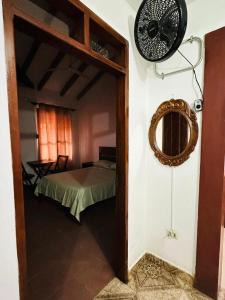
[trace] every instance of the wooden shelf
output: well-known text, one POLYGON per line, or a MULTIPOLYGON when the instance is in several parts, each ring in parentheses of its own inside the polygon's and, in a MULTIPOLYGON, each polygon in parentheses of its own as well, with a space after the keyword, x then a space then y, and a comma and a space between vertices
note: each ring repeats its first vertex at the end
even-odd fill
POLYGON ((100 67, 104 70, 108 70, 113 72, 117 74, 123 74, 127 72, 124 67, 115 62, 111 61, 100 54, 95 52, 90 49, 90 47, 77 41, 72 38, 68 37, 54 29, 50 26, 34 18, 17 8, 14 8, 14 21, 15 27, 19 30, 28 34, 43 42, 50 44, 54 47, 65 53, 74 54, 79 58, 83 60, 88 63, 94 64, 100 67))
MULTIPOLYGON (((65 28, 67 28, 67 36, 72 38, 81 43, 84 43, 85 40, 84 35, 84 12, 74 5, 67 1, 66 2, 51 0, 41 0, 43 1, 35 0, 30 0, 30 1, 48 14, 53 17, 58 19, 58 20, 64 24, 65 28)), ((48 18, 45 18, 44 21, 46 25, 49 25, 49 21, 48 18)), ((56 29, 56 25, 54 28, 54 21, 51 26, 55 29, 56 29)), ((29 13, 26 9, 25 13, 29 13)))
POLYGON ((124 55, 125 47, 124 43, 122 43, 111 33, 106 30, 95 21, 92 18, 90 21, 90 46, 92 50, 100 54, 106 58, 124 67, 125 65, 124 55))
POLYGON ((89 54, 93 58, 111 67, 116 70, 123 72, 127 62, 125 62, 125 51, 128 44, 127 41, 112 28, 97 16, 79 1, 75 0, 67 0, 69 1, 61 0, 30 0, 30 2, 40 8, 42 12, 47 13, 37 18, 35 14, 31 14, 32 9, 28 8, 24 9, 20 4, 16 5, 15 10, 17 16, 41 29, 42 29, 52 34, 59 39, 66 42, 70 45, 77 46, 77 48, 89 54), (63 29, 56 25, 57 22, 52 18, 57 18, 59 23, 61 22, 63 29))

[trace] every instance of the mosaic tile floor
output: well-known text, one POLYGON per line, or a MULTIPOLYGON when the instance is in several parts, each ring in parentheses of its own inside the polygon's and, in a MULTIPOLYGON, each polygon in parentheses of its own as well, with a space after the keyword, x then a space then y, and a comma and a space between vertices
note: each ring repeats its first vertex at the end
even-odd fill
MULTIPOLYGON (((191 276, 183 272, 155 257, 147 253, 136 265, 131 271, 129 277, 129 283, 126 285, 117 279, 114 279, 96 296, 94 300, 150 300, 204 300, 211 299, 193 288, 193 280, 191 276)), ((221 294, 220 300, 224 300, 223 295, 221 294)))

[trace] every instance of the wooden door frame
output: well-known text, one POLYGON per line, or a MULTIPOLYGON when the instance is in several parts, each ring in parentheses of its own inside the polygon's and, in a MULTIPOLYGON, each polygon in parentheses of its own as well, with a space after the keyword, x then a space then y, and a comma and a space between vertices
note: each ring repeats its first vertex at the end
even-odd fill
MULTIPOLYGON (((117 252, 117 258, 116 275, 124 282, 128 282, 128 92, 129 70, 129 46, 128 42, 106 23, 102 20, 78 0, 64 0, 70 2, 80 8, 85 12, 85 22, 92 18, 122 42, 125 46, 124 54, 125 66, 121 67, 110 61, 90 51, 87 44, 89 35, 88 30, 89 24, 86 23, 85 32, 86 33, 85 40, 86 45, 83 47, 67 38, 65 41, 75 52, 84 56, 91 61, 112 72, 117 76, 118 95, 117 96, 117 127, 116 131, 117 139, 117 159, 116 220, 117 252)), ((18 95, 17 88, 15 46, 14 35, 14 17, 23 14, 14 7, 10 0, 3 0, 3 12, 5 36, 7 75, 8 99, 10 127, 13 168, 14 191, 15 197, 16 231, 19 274, 20 300, 26 300, 26 271, 27 267, 26 256, 26 243, 25 228, 24 207, 23 188, 22 181, 19 124, 18 95)), ((62 34, 59 39, 63 40, 62 34)), ((62 3, 63 0, 57 1, 62 3)), ((44 24, 42 29, 45 30, 44 24)))
POLYGON ((201 158, 199 203, 198 220, 197 250, 196 267, 195 287, 214 299, 217 299, 220 286, 221 274, 221 264, 222 244, 224 220, 223 198, 224 178, 224 149, 225 145, 224 141, 225 131, 224 121, 225 119, 225 89, 224 85, 225 79, 225 58, 222 62, 220 57, 223 57, 225 52, 225 27, 217 30, 206 35, 205 44, 206 42, 206 57, 205 72, 204 99, 201 158))

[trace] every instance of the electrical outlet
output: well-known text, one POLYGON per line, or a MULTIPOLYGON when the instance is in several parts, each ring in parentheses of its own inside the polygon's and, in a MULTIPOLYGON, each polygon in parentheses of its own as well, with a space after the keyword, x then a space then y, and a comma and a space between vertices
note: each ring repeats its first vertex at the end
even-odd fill
POLYGON ((196 100, 195 100, 194 104, 194 108, 196 112, 201 112, 203 109, 203 100, 202 99, 198 99, 196 100))
POLYGON ((177 235, 175 231, 172 229, 170 230, 168 230, 167 233, 167 237, 170 239, 177 239, 177 235))

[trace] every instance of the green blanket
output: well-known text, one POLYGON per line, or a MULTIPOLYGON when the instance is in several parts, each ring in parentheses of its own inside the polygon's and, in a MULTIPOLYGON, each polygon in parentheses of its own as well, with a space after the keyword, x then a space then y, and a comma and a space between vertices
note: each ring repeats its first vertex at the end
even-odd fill
POLYGON ((56 174, 48 175, 42 178, 38 184, 35 190, 35 196, 42 194, 55 200, 59 202, 64 206, 70 208, 70 213, 75 216, 78 221, 80 221, 80 213, 86 208, 91 205, 98 202, 115 196, 116 187, 115 185, 116 171, 110 169, 95 167, 87 168, 64 172, 56 174))

